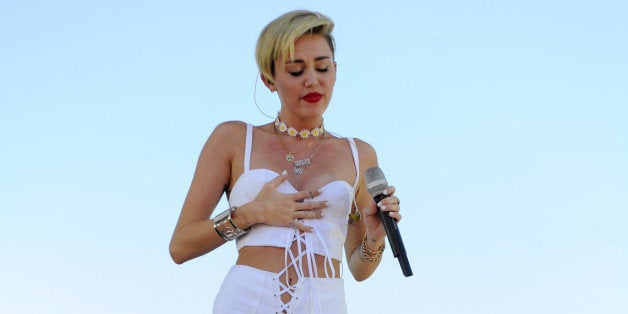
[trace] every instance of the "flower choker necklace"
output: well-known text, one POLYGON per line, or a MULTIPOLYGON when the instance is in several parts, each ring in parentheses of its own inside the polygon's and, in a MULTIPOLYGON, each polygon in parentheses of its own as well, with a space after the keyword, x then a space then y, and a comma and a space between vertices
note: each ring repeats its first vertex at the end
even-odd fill
POLYGON ((316 138, 324 134, 324 129, 323 124, 319 127, 311 129, 312 130, 304 129, 299 131, 293 127, 288 126, 285 122, 282 121, 277 117, 274 124, 276 128, 276 130, 282 133, 288 133, 288 135, 294 138, 298 135, 303 139, 307 139, 310 135, 316 138))

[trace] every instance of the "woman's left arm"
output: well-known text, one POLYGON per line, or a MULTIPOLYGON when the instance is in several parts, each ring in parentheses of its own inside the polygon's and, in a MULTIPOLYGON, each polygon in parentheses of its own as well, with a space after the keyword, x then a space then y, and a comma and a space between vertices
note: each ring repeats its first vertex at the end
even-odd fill
MULTIPOLYGON (((348 261, 348 266, 352 274, 357 281, 362 281, 370 277, 378 266, 381 260, 382 252, 384 248, 386 236, 385 230, 378 212, 378 208, 373 199, 368 193, 364 183, 364 171, 369 168, 377 166, 377 158, 375 150, 368 144, 362 141, 356 140, 360 157, 360 168, 359 183, 356 192, 356 200, 358 208, 360 209, 361 217, 359 221, 354 221, 350 220, 347 237, 345 244, 345 249, 348 261)), ((395 189, 393 186, 388 186, 384 192, 387 197, 381 201, 382 209, 398 221, 401 219, 399 203, 398 198, 394 195, 395 189)))

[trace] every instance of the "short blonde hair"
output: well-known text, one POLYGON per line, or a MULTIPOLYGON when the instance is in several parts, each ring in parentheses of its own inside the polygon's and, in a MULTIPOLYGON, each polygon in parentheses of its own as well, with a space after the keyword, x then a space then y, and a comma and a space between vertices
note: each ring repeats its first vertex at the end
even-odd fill
POLYGON ((316 12, 304 10, 297 10, 286 13, 269 23, 262 31, 258 39, 255 55, 257 64, 260 72, 269 80, 274 81, 276 61, 283 57, 290 59, 294 57, 295 41, 304 35, 309 34, 318 35, 322 36, 328 43, 333 55, 335 50, 335 42, 331 33, 334 27, 334 22, 328 17, 316 12))

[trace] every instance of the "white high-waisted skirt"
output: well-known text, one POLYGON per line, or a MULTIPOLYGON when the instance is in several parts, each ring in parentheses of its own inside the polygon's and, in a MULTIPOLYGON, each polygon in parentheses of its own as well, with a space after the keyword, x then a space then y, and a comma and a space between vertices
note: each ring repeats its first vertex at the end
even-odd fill
POLYGON ((243 265, 234 265, 229 271, 215 299, 213 310, 213 314, 256 313, 329 313, 333 314, 338 313, 343 314, 347 313, 343 278, 320 278, 302 277, 297 283, 290 301, 284 305, 281 299, 279 278, 278 274, 243 265))

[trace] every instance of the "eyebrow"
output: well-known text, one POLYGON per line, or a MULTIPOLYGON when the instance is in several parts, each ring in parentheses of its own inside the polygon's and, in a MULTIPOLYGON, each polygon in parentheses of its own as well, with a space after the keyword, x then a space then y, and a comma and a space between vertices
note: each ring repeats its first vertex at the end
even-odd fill
MULTIPOLYGON (((294 60, 286 61, 286 64, 298 63, 300 64, 305 63, 304 60, 298 59, 296 60, 294 60)), ((327 59, 331 59, 331 57, 327 56, 322 56, 315 58, 314 61, 319 61, 327 59)))

